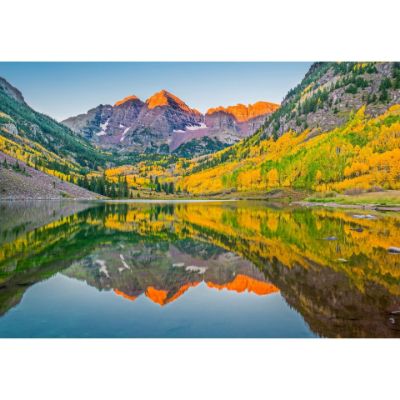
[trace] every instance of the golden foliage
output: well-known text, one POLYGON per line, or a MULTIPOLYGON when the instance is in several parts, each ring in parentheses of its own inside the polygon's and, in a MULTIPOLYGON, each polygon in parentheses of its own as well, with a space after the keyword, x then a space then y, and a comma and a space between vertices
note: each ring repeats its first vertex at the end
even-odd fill
MULTIPOLYGON (((244 141, 236 146, 237 159, 229 158, 225 163, 177 178, 177 182, 186 191, 195 195, 229 191, 261 191, 279 187, 290 187, 326 191, 334 190, 341 191, 355 187, 365 189, 378 186, 388 189, 400 189, 400 104, 391 107, 383 114, 375 118, 365 117, 365 106, 356 112, 343 126, 319 135, 311 135, 309 129, 297 135, 290 131, 284 134, 276 141, 271 138, 254 143, 244 141)), ((209 161, 221 156, 228 150, 224 150, 209 157, 209 161)), ((192 163, 187 171, 193 170, 196 165, 192 163)))

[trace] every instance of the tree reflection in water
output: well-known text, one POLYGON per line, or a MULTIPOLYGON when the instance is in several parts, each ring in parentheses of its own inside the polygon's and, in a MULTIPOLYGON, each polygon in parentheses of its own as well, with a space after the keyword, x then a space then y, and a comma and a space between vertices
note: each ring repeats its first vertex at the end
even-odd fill
POLYGON ((203 281, 210 290, 230 290, 238 293, 249 292, 262 296, 280 291, 288 304, 300 313, 312 331, 323 337, 400 337, 400 255, 388 252, 389 247, 400 247, 400 216, 396 214, 378 214, 365 218, 365 213, 345 210, 294 208, 274 208, 255 202, 207 203, 145 204, 139 203, 55 203, 43 212, 37 211, 44 208, 36 203, 29 214, 29 208, 21 205, 21 218, 15 204, 11 208, 2 204, 2 219, 8 222, 0 229, 0 315, 4 314, 19 303, 28 287, 59 272, 71 278, 81 280, 100 290, 112 290, 129 301, 145 296, 161 306, 168 306, 203 281))

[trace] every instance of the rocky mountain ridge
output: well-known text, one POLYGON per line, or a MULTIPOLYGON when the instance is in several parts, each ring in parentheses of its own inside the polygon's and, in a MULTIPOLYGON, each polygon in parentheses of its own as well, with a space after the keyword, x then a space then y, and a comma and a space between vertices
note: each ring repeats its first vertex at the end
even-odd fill
POLYGON ((391 106, 400 102, 400 63, 392 62, 319 62, 313 64, 301 82, 286 95, 282 102, 281 107, 277 112, 266 119, 262 132, 263 137, 273 136, 278 137, 290 130, 299 133, 309 128, 313 135, 324 132, 344 124, 355 111, 366 105, 366 115, 375 116, 383 113, 391 106))
POLYGON ((266 102, 259 102, 246 106, 242 104, 228 107, 220 107, 209 109, 205 115, 201 114, 198 110, 191 108, 179 98, 166 90, 162 90, 153 95, 144 102, 134 95, 130 95, 112 105, 100 105, 83 114, 63 120, 63 124, 89 140, 105 148, 116 148, 120 151, 137 152, 174 153, 180 155, 194 156, 208 153, 230 145, 249 135, 259 128, 264 121, 266 115, 276 110, 280 105, 266 102), (184 149, 179 149, 181 145, 185 145, 184 149))
POLYGON ((230 106, 226 107, 220 106, 215 108, 211 108, 206 112, 206 116, 210 116, 214 114, 219 112, 223 112, 231 115, 235 118, 238 123, 247 121, 260 116, 271 113, 275 111, 279 108, 278 104, 262 101, 260 101, 253 104, 245 105, 240 103, 234 106, 230 106))

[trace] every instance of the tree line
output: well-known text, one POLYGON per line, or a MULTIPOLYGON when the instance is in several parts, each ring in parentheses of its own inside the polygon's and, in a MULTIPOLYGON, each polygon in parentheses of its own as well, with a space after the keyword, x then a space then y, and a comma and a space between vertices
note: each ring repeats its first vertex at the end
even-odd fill
MULTIPOLYGON (((154 189, 157 192, 164 192, 167 194, 174 194, 175 192, 174 182, 168 182, 160 183, 158 177, 152 178, 154 177, 150 176, 150 187, 154 189)), ((179 192, 178 190, 177 193, 179 192)))
POLYGON ((89 190, 108 197, 113 198, 128 198, 132 197, 132 193, 130 192, 126 176, 119 176, 117 182, 112 181, 108 181, 104 173, 102 176, 96 177, 89 177, 86 175, 83 177, 79 177, 76 183, 78 185, 89 190))

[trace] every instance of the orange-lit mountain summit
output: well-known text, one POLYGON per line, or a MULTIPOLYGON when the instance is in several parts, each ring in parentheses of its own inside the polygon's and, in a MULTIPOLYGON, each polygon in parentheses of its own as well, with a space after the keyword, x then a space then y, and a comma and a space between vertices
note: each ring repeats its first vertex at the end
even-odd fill
POLYGON ((185 154, 200 155, 230 145, 251 134, 261 125, 267 115, 275 111, 280 105, 263 101, 248 105, 239 104, 235 106, 211 108, 204 115, 167 90, 162 90, 150 96, 146 101, 140 100, 136 95, 130 95, 118 101, 113 105, 100 105, 83 114, 66 119, 63 123, 77 133, 104 148, 117 150, 121 152, 147 152, 185 154))

